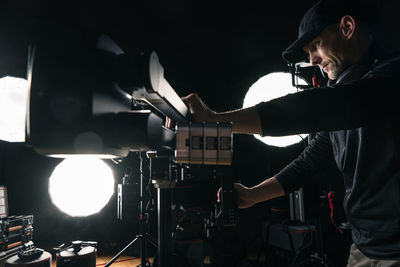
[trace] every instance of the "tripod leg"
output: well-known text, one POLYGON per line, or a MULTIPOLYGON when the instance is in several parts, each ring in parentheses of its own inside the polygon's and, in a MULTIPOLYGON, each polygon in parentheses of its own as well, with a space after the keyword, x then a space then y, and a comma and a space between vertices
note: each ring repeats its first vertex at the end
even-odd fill
POLYGON ((108 267, 118 259, 121 255, 125 253, 125 251, 137 241, 139 237, 137 237, 132 241, 122 250, 108 262, 105 266, 106 267, 108 267))

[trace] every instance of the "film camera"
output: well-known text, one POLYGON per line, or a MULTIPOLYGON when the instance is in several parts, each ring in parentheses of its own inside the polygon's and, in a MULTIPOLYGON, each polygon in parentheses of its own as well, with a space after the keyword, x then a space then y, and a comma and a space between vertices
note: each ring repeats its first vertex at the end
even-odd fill
MULTIPOLYGON (((181 180, 189 174, 196 176, 196 170, 202 169, 194 166, 207 166, 213 176, 219 176, 232 162, 232 130, 230 124, 199 124, 191 123, 190 111, 164 77, 164 71, 156 53, 152 51, 141 51, 128 55, 110 38, 104 35, 95 38, 66 31, 46 42, 30 46, 28 57, 28 80, 30 84, 30 97, 27 121, 27 141, 38 153, 53 157, 64 157, 78 155, 94 155, 101 158, 126 158, 131 151, 141 153, 141 169, 149 167, 149 177, 157 191, 158 237, 158 266, 172 266, 171 235, 171 192, 177 180, 181 180), (176 127, 171 129, 165 126, 167 117, 175 123, 176 127)), ((232 227, 236 224, 235 205, 235 194, 230 175, 221 175, 221 182, 223 190, 223 200, 217 216, 208 216, 209 228, 219 225, 232 227)), ((122 183, 120 190, 119 216, 123 216, 124 206, 123 198, 124 186, 122 183)), ((140 193, 143 193, 143 179, 146 172, 142 172, 140 193)), ((144 239, 144 231, 137 238, 144 239)), ((141 203, 141 216, 144 208, 141 203)))

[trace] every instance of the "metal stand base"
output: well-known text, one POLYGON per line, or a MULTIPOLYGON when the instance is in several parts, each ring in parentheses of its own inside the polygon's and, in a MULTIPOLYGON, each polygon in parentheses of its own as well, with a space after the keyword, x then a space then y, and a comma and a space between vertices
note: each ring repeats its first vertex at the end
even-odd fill
MULTIPOLYGON (((132 241, 119 252, 105 265, 105 267, 109 267, 112 264, 129 249, 135 242, 139 240, 146 243, 147 240, 147 242, 155 247, 157 247, 157 245, 151 238, 146 235, 145 236, 139 235, 137 235, 132 241)), ((140 265, 137 266, 139 267, 149 267, 151 266, 146 257, 142 257, 142 261, 140 265)))

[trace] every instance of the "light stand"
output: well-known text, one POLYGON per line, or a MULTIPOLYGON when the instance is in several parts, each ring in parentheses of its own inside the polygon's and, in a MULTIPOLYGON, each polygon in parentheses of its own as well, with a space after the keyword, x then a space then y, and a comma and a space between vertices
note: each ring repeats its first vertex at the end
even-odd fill
POLYGON ((150 176, 154 185, 157 190, 157 203, 158 225, 158 258, 155 266, 160 267, 169 267, 173 266, 172 251, 172 213, 171 209, 172 201, 172 190, 175 186, 175 182, 171 179, 172 175, 171 164, 171 159, 170 155, 160 155, 155 152, 148 152, 147 155, 150 159, 150 176))
POLYGON ((111 259, 105 266, 106 267, 110 266, 112 264, 122 255, 138 240, 140 240, 140 252, 141 264, 137 267, 145 267, 150 266, 148 260, 146 247, 147 243, 157 248, 157 243, 152 240, 150 236, 146 231, 146 223, 147 217, 145 214, 145 209, 143 204, 144 194, 144 182, 145 178, 144 169, 144 163, 143 152, 139 152, 140 164, 140 207, 139 224, 140 234, 136 235, 136 237, 126 246, 111 259))

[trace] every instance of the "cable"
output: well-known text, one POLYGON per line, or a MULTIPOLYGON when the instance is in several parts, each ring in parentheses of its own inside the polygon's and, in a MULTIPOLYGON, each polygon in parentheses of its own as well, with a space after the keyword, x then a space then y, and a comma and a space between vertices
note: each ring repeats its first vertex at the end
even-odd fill
POLYGON ((298 135, 302 140, 304 144, 304 148, 307 148, 308 144, 308 141, 299 134, 298 135))

